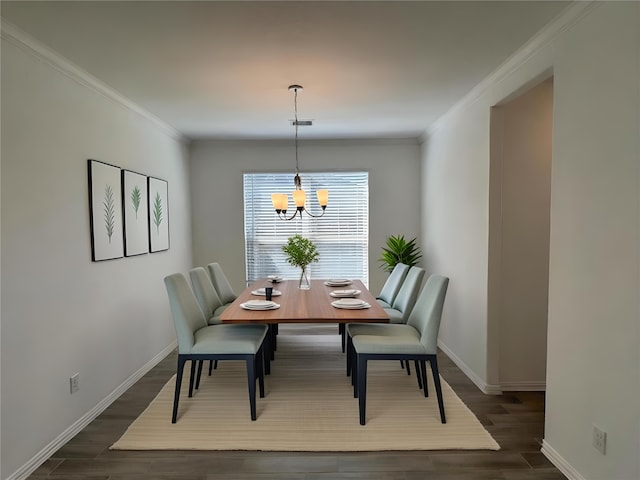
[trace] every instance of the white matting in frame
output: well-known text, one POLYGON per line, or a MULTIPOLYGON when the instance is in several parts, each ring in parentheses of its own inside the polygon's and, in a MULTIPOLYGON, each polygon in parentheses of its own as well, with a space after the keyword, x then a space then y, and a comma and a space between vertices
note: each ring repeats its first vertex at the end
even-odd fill
POLYGON ((123 207, 124 223, 124 252, 125 256, 131 256, 149 253, 148 223, 149 221, 148 213, 147 176, 123 168, 122 173, 123 207))
POLYGON ((122 257, 124 253, 123 242, 123 231, 121 193, 121 168, 91 159, 88 162, 89 196, 91 237, 92 251, 92 261, 99 261, 113 259, 122 257))
POLYGON ((148 177, 148 197, 149 219, 149 242, 150 252, 157 252, 169 249, 169 221, 168 214, 169 210, 168 205, 168 185, 167 181, 152 177, 148 177))

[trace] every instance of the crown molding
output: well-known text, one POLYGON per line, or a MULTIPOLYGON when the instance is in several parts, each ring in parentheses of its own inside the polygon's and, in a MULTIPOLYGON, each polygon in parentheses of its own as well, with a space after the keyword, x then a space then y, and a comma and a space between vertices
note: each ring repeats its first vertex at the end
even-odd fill
POLYGON ((145 110, 115 90, 80 68, 64 57, 32 37, 16 26, 2 18, 0 35, 3 41, 8 41, 27 52, 79 84, 118 104, 150 121, 168 136, 184 143, 189 143, 189 139, 176 129, 149 112, 145 110))
POLYGON ((447 120, 461 110, 475 102, 495 84, 506 78, 519 68, 531 57, 571 27, 596 6, 599 0, 575 0, 569 5, 563 11, 546 25, 527 42, 506 60, 495 70, 485 78, 451 108, 431 125, 426 130, 419 141, 421 145, 441 127, 445 124, 447 120))

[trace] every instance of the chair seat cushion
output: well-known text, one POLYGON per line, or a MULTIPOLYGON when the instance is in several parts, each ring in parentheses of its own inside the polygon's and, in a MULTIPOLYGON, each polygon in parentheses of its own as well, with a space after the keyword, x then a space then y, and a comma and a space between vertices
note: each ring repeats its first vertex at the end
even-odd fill
POLYGON ((191 350, 192 354, 255 354, 259 349, 267 333, 268 327, 265 325, 226 325, 211 325, 197 330, 194 334, 194 344, 191 350))
POLYGON ((391 305, 385 301, 379 298, 376 298, 376 300, 381 307, 384 308, 391 308, 391 305))
POLYGON ((419 339, 421 334, 413 327, 405 324, 385 324, 381 323, 377 324, 369 323, 353 323, 347 325, 347 332, 352 337, 359 335, 370 335, 393 336, 407 337, 419 339))
POLYGON ((403 313, 398 310, 397 310, 390 308, 384 308, 384 310, 390 318, 389 323, 398 324, 404 324, 405 322, 403 317, 403 313))
POLYGON ((352 338, 354 348, 358 354, 387 354, 410 355, 421 355, 427 353, 419 338, 404 336, 361 335, 358 335, 352 338))

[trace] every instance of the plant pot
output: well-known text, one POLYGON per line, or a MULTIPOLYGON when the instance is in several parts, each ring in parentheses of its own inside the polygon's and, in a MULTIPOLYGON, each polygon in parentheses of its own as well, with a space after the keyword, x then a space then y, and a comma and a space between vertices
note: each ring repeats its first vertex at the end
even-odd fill
POLYGON ((306 290, 310 289, 310 284, 307 267, 302 267, 301 274, 299 282, 299 289, 302 289, 306 290))

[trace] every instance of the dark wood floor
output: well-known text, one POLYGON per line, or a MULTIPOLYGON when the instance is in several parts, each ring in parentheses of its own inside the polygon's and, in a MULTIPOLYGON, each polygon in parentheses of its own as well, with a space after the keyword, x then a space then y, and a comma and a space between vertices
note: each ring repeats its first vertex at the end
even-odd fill
POLYGON ((129 425, 145 408, 176 370, 176 353, 170 355, 141 379, 89 425, 59 450, 28 478, 35 480, 47 479, 70 480, 281 480, 341 480, 345 479, 390 480, 563 480, 567 479, 540 452, 544 423, 544 394, 536 392, 512 392, 499 396, 484 395, 442 352, 439 357, 440 370, 443 376, 501 446, 501 451, 446 451, 326 453, 181 451, 110 451, 108 447, 119 438, 129 425))

